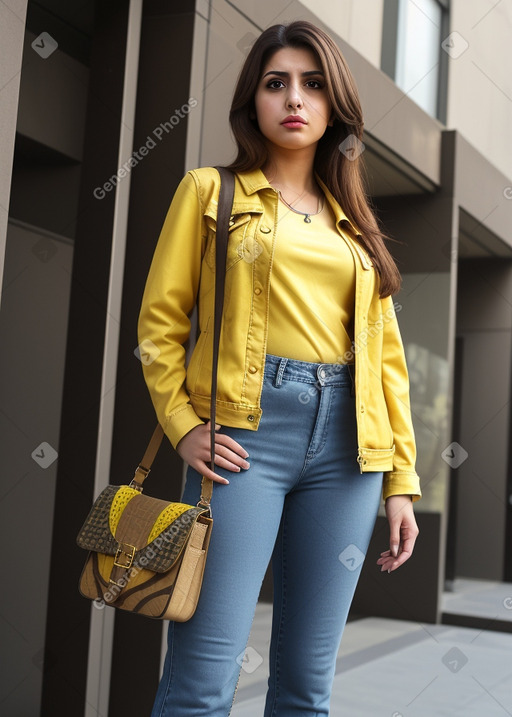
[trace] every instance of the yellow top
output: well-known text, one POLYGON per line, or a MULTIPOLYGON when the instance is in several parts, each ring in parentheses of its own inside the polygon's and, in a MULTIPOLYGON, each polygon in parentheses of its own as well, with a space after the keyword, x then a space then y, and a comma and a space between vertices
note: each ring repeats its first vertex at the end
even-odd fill
MULTIPOLYGON (((138 325, 138 337, 141 363, 158 420, 174 447, 192 429, 210 415, 215 275, 215 231, 220 183, 219 172, 211 166, 189 171, 178 186, 162 228, 146 283, 138 325), (198 308, 199 336, 188 362, 185 347, 191 331, 190 315, 197 302, 198 308)), ((383 497, 408 493, 417 501, 422 494, 415 468, 416 448, 410 406, 408 372, 397 317, 402 307, 390 296, 380 297, 380 277, 367 252, 356 238, 357 228, 352 225, 326 185, 317 175, 317 180, 335 217, 341 241, 350 248, 355 264, 356 284, 354 317, 355 403, 358 442, 357 459, 361 473, 384 471, 383 497)), ((270 283, 274 272, 273 255, 277 240, 277 194, 259 168, 236 176, 228 251, 217 382, 216 416, 218 424, 257 431, 263 412, 261 405, 269 314, 270 283)))
POLYGON ((267 353, 304 361, 328 363, 345 362, 342 357, 352 346, 355 303, 355 268, 352 253, 336 228, 334 213, 326 200, 320 213, 311 217, 311 223, 305 223, 303 215, 294 213, 279 200, 277 232, 270 288, 267 353))

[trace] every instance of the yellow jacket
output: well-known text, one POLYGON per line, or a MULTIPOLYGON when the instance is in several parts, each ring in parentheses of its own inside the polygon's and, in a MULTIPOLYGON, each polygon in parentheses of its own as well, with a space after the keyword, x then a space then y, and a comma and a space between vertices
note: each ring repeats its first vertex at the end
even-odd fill
MULTIPOLYGON (((138 328, 139 347, 144 375, 158 419, 173 446, 191 429, 207 420, 210 412, 210 401, 215 263, 215 229, 220 179, 215 168, 207 167, 188 172, 179 184, 166 217, 154 255, 143 296, 138 328), (197 301, 200 333, 187 365, 185 345, 190 333, 190 315, 197 301)), ((415 471, 416 448, 410 410, 408 376, 403 348, 392 298, 379 299, 378 276, 367 253, 353 237, 356 231, 324 183, 317 178, 335 215, 338 230, 352 251, 356 269, 356 286, 353 355, 339 362, 355 362, 355 395, 358 435, 358 461, 361 472, 384 471, 383 499, 395 494, 411 494, 416 501, 421 495, 418 476, 415 471)), ((223 319, 220 342, 216 415, 218 424, 257 430, 262 413, 260 406, 268 326, 268 303, 276 229, 278 195, 260 169, 235 176, 235 192, 229 235, 223 319)))

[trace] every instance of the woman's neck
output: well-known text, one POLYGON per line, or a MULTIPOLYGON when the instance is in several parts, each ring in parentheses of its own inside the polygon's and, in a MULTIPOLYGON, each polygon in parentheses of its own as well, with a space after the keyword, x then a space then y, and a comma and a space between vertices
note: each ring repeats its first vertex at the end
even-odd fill
POLYGON ((263 166, 262 170, 270 184, 275 188, 280 190, 294 198, 310 196, 321 196, 321 191, 315 180, 313 167, 314 153, 296 151, 283 153, 274 151, 269 161, 263 166))

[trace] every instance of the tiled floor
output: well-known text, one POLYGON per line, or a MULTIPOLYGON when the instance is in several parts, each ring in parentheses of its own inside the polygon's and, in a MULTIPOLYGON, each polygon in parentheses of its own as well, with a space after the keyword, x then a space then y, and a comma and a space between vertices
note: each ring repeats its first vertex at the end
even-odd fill
MULTIPOLYGON (((368 618, 348 623, 339 653, 331 703, 331 717, 501 717, 512 716, 512 634, 471 628, 423 624, 377 618, 368 618)), ((234 707, 231 717, 262 717, 268 674, 268 648, 272 607, 262 603, 257 609, 234 707)), ((443 608, 455 612, 466 609, 472 614, 509 620, 512 616, 512 585, 486 584, 475 581, 458 581, 455 593, 446 595, 443 608)))

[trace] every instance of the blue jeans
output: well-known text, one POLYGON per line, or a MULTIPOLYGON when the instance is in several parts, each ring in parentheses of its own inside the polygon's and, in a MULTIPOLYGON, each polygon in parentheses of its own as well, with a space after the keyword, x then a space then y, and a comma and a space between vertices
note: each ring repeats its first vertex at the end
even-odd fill
MULTIPOLYGON (((213 529, 200 599, 195 615, 186 623, 169 623, 167 654, 151 717, 225 717, 229 715, 263 578, 272 557, 274 597, 270 655, 270 674, 264 717, 286 717, 328 715, 337 654, 346 620, 378 511, 382 487, 382 472, 360 474, 357 458, 357 432, 351 366, 313 363, 267 355, 261 403, 263 414, 257 431, 222 426, 221 432, 229 434, 249 452, 250 468, 236 473, 216 467, 217 472, 230 480, 230 485, 214 484, 212 503, 213 529)), ((201 475, 189 467, 182 501, 195 505, 199 499, 201 475)))

